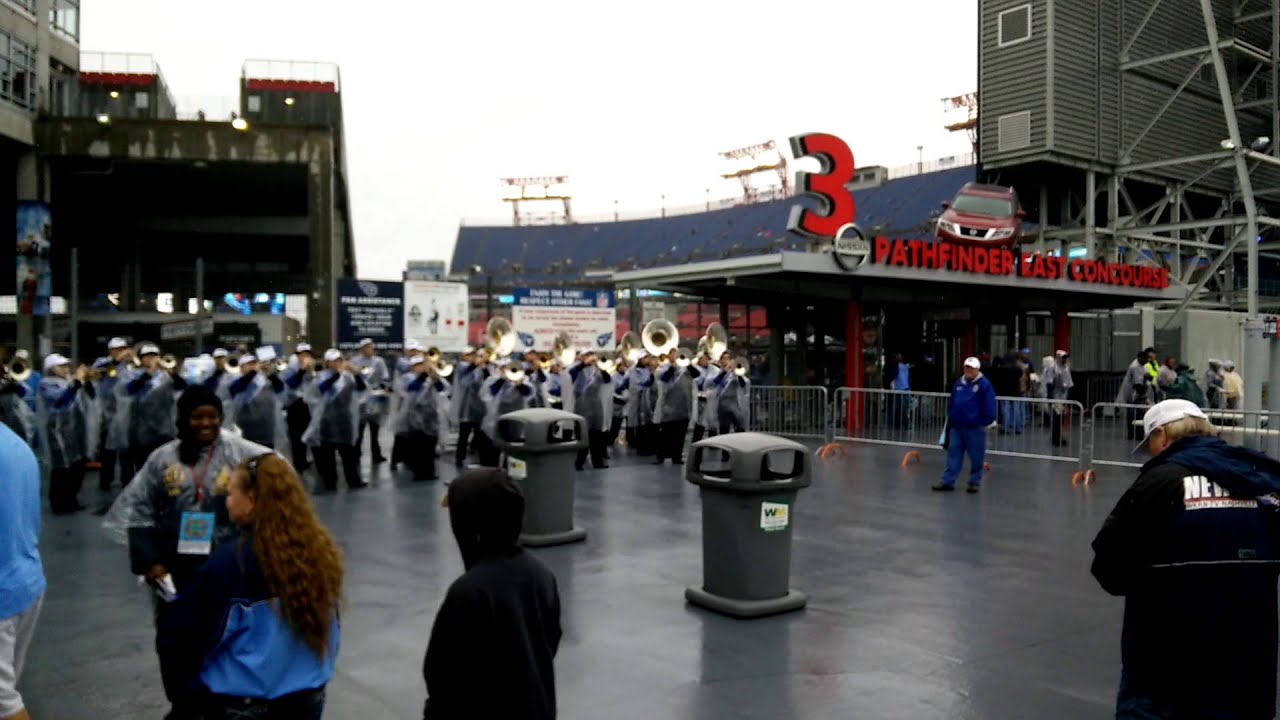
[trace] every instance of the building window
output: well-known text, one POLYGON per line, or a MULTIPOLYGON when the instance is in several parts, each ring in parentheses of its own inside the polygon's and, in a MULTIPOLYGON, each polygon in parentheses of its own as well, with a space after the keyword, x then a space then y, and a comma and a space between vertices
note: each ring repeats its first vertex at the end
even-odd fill
POLYGON ((26 44, 0 32, 0 97, 24 108, 33 108, 35 103, 35 65, 34 49, 26 44))
POLYGON ((73 111, 73 90, 76 86, 74 74, 51 63, 49 83, 49 111, 54 116, 70 116, 73 111))
POLYGON ((247 97, 247 112, 253 113, 257 113, 261 111, 261 97, 257 95, 251 95, 247 97))
POLYGON ((149 100, 150 96, 149 91, 137 91, 135 94, 135 108, 141 110, 145 110, 149 108, 149 100))
POLYGON ((1031 36, 1031 5, 1027 4, 1001 12, 998 16, 998 47, 1004 47, 1020 43, 1029 40, 1031 36))
POLYGON ((72 39, 78 41, 79 27, 79 12, 80 0, 51 0, 51 23, 54 29, 72 39))
POLYGON ((23 10, 27 13, 33 16, 35 15, 36 6, 36 0, 4 0, 9 4, 19 8, 23 10))

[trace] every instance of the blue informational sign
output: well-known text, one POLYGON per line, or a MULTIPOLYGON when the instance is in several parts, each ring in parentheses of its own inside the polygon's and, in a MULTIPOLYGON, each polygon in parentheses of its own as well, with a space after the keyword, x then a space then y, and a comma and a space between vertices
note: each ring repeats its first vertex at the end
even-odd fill
POLYGON ((51 211, 46 203, 35 201, 18 201, 17 206, 16 229, 18 312, 25 315, 48 316, 50 312, 51 280, 50 260, 51 254, 51 211))
POLYGON ((615 296, 613 291, 605 290, 584 290, 549 288, 522 288, 513 290, 513 304, 519 306, 610 309, 615 307, 615 296))
POLYGON ((399 282, 368 281, 340 277, 337 281, 337 348, 344 351, 356 349, 360 340, 364 338, 373 339, 377 351, 402 350, 404 336, 404 295, 403 284, 399 282))

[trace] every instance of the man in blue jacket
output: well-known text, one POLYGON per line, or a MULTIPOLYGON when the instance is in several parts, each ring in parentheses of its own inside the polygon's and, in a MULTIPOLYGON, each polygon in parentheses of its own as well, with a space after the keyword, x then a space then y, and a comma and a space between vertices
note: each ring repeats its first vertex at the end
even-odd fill
POLYGON ((1250 719, 1275 717, 1277 668, 1277 581, 1280 576, 1280 462, 1261 453, 1223 442, 1201 408, 1187 400, 1163 400, 1145 412, 1143 447, 1152 455, 1103 525, 1092 545, 1095 555, 1091 571, 1106 592, 1125 598, 1121 645, 1121 668, 1115 716, 1118 720, 1162 720, 1180 718, 1250 719))
POLYGON ((962 469, 965 453, 970 457, 970 471, 967 492, 977 494, 982 480, 986 438, 986 429, 996 420, 996 397, 992 385, 981 372, 981 363, 977 357, 969 357, 964 362, 963 376, 956 381, 952 387, 948 407, 948 416, 945 444, 947 451, 947 462, 940 483, 933 485, 932 490, 940 492, 951 492, 962 469))

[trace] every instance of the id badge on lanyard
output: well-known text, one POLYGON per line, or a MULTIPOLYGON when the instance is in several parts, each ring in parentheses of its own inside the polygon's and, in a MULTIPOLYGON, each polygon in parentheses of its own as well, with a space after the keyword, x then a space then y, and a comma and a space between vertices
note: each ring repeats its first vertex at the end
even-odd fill
MULTIPOLYGON (((216 522, 214 512, 187 511, 182 514, 180 522, 177 553, 189 555, 207 555, 211 553, 216 522)), ((204 480, 214 453, 211 446, 207 457, 194 477, 195 484, 196 506, 201 507, 204 501, 205 489, 204 480)))

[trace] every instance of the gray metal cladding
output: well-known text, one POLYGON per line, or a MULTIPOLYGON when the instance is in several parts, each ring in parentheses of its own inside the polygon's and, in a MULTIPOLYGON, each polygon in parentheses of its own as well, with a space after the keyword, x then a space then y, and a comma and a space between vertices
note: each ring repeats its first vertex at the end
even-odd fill
MULTIPOLYGON (((1047 0, 980 0, 980 72, 981 76, 979 130, 981 137, 982 162, 988 162, 1044 151, 1047 139, 1046 79, 1047 75, 1047 0), (1000 117, 1022 112, 1030 112, 1029 146, 1000 151, 1000 117), (1030 5, 1030 38, 1000 48, 1000 13, 1030 5)), ((1009 128, 1018 124, 1006 118, 1006 147, 1009 128)))

